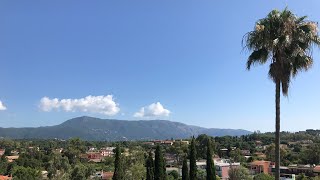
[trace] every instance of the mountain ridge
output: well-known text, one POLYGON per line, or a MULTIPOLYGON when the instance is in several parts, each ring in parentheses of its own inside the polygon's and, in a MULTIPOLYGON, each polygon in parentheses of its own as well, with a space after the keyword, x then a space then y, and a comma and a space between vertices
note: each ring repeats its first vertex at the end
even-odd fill
POLYGON ((200 134, 207 134, 213 136, 222 136, 226 135, 237 136, 253 133, 249 131, 241 129, 230 129, 210 128, 198 127, 200 126, 187 125, 183 123, 165 120, 127 120, 103 119, 87 116, 83 116, 70 119, 60 124, 52 126, 31 127, 19 128, 0 128, 0 137, 16 139, 51 139, 55 138, 62 139, 68 139, 74 137, 78 137, 85 140, 104 141, 134 140, 170 139, 171 138, 187 138, 192 136, 196 136, 200 134))

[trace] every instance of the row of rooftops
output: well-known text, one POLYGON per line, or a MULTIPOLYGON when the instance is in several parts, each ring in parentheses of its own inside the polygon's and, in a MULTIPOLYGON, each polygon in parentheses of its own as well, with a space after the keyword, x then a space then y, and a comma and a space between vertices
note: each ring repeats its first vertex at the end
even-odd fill
POLYGON ((150 145, 161 144, 166 145, 170 145, 170 146, 174 144, 175 143, 187 144, 188 146, 189 142, 190 141, 184 140, 155 140, 151 141, 148 141, 143 143, 143 144, 150 145))
MULTIPOLYGON (((320 165, 314 165, 306 164, 308 165, 298 164, 292 164, 288 166, 280 166, 280 170, 281 174, 295 174, 297 175, 301 173, 307 174, 311 176, 315 176, 320 175, 320 165)), ((255 174, 256 173, 261 173, 272 174, 273 171, 274 173, 275 165, 273 162, 269 161, 255 161, 250 163, 250 169, 251 173, 255 174)))

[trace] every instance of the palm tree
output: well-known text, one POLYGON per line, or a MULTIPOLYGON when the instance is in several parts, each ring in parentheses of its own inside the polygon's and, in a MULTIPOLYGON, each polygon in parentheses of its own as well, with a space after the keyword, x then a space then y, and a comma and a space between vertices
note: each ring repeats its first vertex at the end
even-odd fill
POLYGON ((279 149, 280 141, 280 94, 282 89, 282 95, 287 96, 290 82, 292 77, 295 77, 300 70, 307 70, 311 67, 313 60, 311 53, 313 45, 320 45, 320 39, 318 35, 317 23, 312 21, 308 21, 306 16, 298 17, 286 8, 282 11, 273 10, 264 18, 257 21, 255 25, 255 29, 244 36, 243 41, 244 48, 248 49, 251 53, 247 61, 247 68, 249 71, 252 65, 270 63, 269 76, 275 84, 276 121, 275 130, 275 174, 276 180, 279 180, 280 176, 280 147, 279 149))

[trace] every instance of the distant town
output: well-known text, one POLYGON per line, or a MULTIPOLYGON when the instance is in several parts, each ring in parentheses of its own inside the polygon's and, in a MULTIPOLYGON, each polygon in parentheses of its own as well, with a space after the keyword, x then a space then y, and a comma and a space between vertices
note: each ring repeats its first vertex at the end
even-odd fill
MULTIPOLYGON (((185 139, 171 139, 163 140, 108 142, 104 141, 83 141, 78 138, 74 138, 66 140, 57 139, 49 140, 30 139, 16 140, 2 138, 0 141, 0 154, 1 158, 0 165, 0 179, 59 179, 103 179, 107 180, 113 178, 115 170, 117 147, 120 153, 118 156, 121 160, 122 171, 124 179, 148 179, 148 159, 152 158, 155 163, 157 157, 156 152, 159 148, 165 162, 165 174, 167 179, 182 179, 183 173, 183 161, 187 162, 188 172, 191 171, 190 160, 191 156, 190 152, 195 152, 196 162, 196 175, 198 180, 205 180, 208 160, 208 141, 211 141, 210 148, 213 153, 210 157, 213 161, 216 178, 224 180, 238 180, 239 176, 249 179, 273 178, 272 176, 274 169, 274 133, 266 133, 254 132, 253 134, 240 136, 233 136, 213 137, 203 134, 193 138, 185 139), (194 142, 195 151, 191 150, 194 142)), ((281 178, 289 180, 308 178, 312 178, 316 179, 320 174, 320 130, 309 130, 294 133, 286 132, 281 132, 281 178)))

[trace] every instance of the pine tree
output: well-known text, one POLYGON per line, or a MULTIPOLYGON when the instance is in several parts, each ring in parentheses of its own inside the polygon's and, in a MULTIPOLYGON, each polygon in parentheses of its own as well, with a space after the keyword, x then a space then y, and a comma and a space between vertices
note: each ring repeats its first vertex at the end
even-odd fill
POLYGON ((150 150, 149 155, 146 161, 146 180, 154 180, 154 161, 152 156, 152 152, 150 150))
POLYGON ((157 145, 155 153, 155 162, 154 179, 157 180, 166 180, 166 175, 165 160, 164 160, 161 146, 157 145))
POLYGON ((193 136, 192 139, 190 147, 190 156, 189 154, 190 162, 190 180, 196 180, 197 178, 197 173, 196 158, 196 150, 195 139, 193 136))
POLYGON ((182 168, 182 180, 189 180, 189 174, 188 169, 187 158, 184 158, 182 168))
POLYGON ((213 159, 212 158, 211 140, 208 136, 207 143, 207 159, 206 164, 207 162, 206 171, 206 175, 207 173, 206 179, 209 180, 216 180, 215 168, 213 159))
POLYGON ((121 160, 121 152, 120 147, 118 144, 115 150, 116 151, 115 154, 114 171, 114 175, 112 179, 115 180, 123 180, 124 178, 124 174, 122 165, 121 160))

